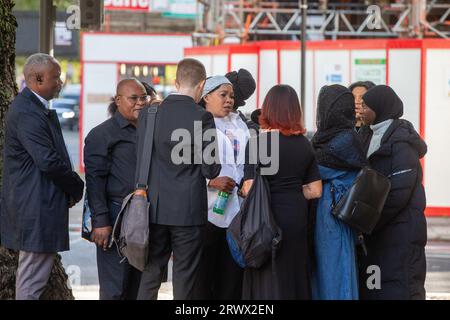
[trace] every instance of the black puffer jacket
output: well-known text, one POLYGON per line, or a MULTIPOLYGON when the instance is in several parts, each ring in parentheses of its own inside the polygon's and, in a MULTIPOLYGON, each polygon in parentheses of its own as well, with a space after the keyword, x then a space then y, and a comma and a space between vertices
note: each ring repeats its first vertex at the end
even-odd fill
MULTIPOLYGON (((387 176, 391 178, 391 190, 383 210, 381 218, 372 235, 366 237, 368 256, 360 256, 360 283, 362 299, 425 299, 425 291, 424 286, 426 270, 425 248, 427 237, 426 220, 424 214, 426 203, 424 188, 422 184, 423 175, 420 160, 426 153, 428 147, 409 122, 398 118, 391 125, 383 136, 380 148, 369 157, 370 166, 387 176), (368 290, 367 280, 374 272, 367 274, 367 268, 372 265, 379 266, 381 273, 381 289, 368 290)), ((374 284, 373 277, 368 281, 374 284)))

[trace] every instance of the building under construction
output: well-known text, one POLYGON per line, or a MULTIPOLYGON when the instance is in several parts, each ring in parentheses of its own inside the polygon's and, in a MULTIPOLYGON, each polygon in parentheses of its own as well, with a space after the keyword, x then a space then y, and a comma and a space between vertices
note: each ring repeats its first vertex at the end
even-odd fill
POLYGON ((445 0, 405 0, 389 1, 383 0, 335 1, 321 0, 317 1, 287 0, 282 1, 242 0, 229 1, 225 0, 198 0, 201 14, 197 22, 197 32, 193 35, 198 45, 218 44, 226 42, 238 42, 243 43, 256 40, 275 40, 298 39, 301 35, 302 9, 306 7, 306 39, 310 40, 378 38, 448 38, 450 34, 450 2, 445 0))

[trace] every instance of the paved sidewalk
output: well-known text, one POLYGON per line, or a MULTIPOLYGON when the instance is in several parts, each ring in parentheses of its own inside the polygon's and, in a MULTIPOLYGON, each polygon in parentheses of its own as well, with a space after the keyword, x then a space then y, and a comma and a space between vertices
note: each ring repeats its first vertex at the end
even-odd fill
MULTIPOLYGON (((438 217, 427 217, 428 238, 429 242, 433 241, 450 242, 450 218, 438 217)), ((81 285, 73 288, 74 297, 78 300, 98 300, 99 296, 98 289, 99 291, 98 285, 81 285)), ((450 281, 450 272, 433 272, 429 272, 433 270, 428 270, 427 279, 429 281, 433 280, 435 283, 441 281, 447 283, 450 281), (439 276, 439 279, 435 278, 439 276)), ((432 287, 437 291, 443 291, 445 292, 427 292, 427 300, 450 300, 450 292, 446 292, 439 287, 432 287)), ((172 282, 170 281, 162 284, 159 295, 159 300, 169 300, 173 299, 172 286, 172 282)), ((171 280, 171 275, 169 275, 169 280, 171 280)), ((427 248, 432 251, 433 248, 427 248)))
MULTIPOLYGON (((99 285, 90 285, 88 286, 77 286, 72 288, 75 300, 99 300, 99 285)), ((158 296, 158 300, 173 300, 172 287, 172 282, 162 283, 158 296)))
MULTIPOLYGON (((98 286, 81 286, 79 287, 73 287, 73 293, 76 300, 99 300, 98 286)), ((167 282, 162 284, 160 291, 159 290, 158 300, 173 300, 172 287, 172 282, 167 282)), ((427 292, 427 300, 450 300, 450 293, 445 293, 437 292, 435 293, 431 292, 427 292)))

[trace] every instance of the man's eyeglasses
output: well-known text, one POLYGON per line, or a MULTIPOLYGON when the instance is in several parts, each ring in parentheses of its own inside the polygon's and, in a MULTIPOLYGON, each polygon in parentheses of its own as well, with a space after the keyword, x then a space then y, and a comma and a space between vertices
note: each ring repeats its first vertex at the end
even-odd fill
MULTIPOLYGON (((143 95, 145 96, 129 96, 131 97, 124 96, 130 103, 135 104, 138 102, 138 101, 142 103, 146 103, 150 102, 151 98, 151 96, 147 95, 143 95)), ((123 95, 119 95, 117 96, 121 96, 123 95)))

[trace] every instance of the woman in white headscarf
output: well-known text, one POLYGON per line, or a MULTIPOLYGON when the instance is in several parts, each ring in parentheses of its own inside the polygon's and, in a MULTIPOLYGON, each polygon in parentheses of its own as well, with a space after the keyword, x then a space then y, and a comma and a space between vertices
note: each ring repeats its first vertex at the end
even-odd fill
POLYGON ((238 114, 233 112, 234 100, 234 93, 232 83, 224 76, 215 76, 207 79, 205 85, 200 104, 213 114, 217 131, 217 135, 219 150, 219 156, 222 168, 218 177, 207 182, 208 198, 208 223, 204 231, 204 250, 202 256, 200 269, 194 287, 194 299, 203 299, 233 300, 241 299, 243 270, 235 263, 228 248, 226 237, 226 231, 233 219, 239 211, 241 199, 238 194, 238 188, 244 175, 245 150, 250 134, 247 126, 238 114), (225 205, 220 206, 221 199, 225 205))

